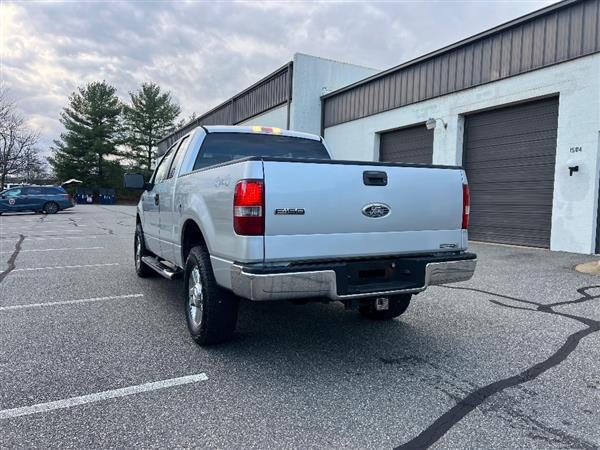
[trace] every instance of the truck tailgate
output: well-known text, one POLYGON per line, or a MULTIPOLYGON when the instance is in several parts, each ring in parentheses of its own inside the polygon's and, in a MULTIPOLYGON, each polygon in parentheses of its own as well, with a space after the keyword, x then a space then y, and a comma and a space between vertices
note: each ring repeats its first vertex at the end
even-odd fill
POLYGON ((305 260, 409 254, 458 250, 467 248, 466 230, 461 230, 463 206, 462 201, 464 172, 457 168, 428 167, 372 164, 356 162, 291 162, 264 160, 265 197, 265 261, 305 260), (387 178, 387 185, 376 185, 381 174, 387 178), (387 208, 388 213, 382 217, 370 217, 385 213, 387 208))

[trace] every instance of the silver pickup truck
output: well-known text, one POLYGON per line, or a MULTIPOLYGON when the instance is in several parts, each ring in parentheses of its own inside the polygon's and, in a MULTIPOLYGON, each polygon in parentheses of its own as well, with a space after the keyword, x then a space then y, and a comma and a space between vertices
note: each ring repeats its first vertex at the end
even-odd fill
POLYGON ((324 141, 318 136, 264 127, 206 126, 197 128, 170 147, 158 164, 149 183, 139 174, 125 174, 125 187, 143 190, 137 209, 135 243, 135 266, 138 276, 145 277, 157 273, 170 279, 182 276, 184 280, 185 313, 189 330, 196 342, 205 345, 226 341, 235 330, 239 298, 255 301, 290 300, 299 303, 310 301, 340 301, 371 319, 392 319, 406 311, 412 296, 432 285, 467 280, 473 276, 477 256, 466 252, 469 214, 469 191, 464 171, 457 167, 332 160, 324 141))

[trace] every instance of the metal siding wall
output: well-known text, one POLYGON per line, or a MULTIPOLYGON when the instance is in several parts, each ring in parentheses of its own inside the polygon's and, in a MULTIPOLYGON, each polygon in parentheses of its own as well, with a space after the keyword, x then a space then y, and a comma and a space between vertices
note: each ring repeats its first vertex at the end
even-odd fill
POLYGON ((501 64, 500 71, 500 78, 505 78, 510 75, 511 65, 512 39, 512 33, 509 29, 509 31, 503 33, 502 36, 501 64))
POLYGON ((600 51, 600 0, 582 0, 557 10, 553 10, 458 47, 386 73, 324 99, 324 126, 328 127, 460 90, 533 70, 600 51))
POLYGON ((569 45, 570 23, 569 24, 570 16, 569 11, 561 11, 558 15, 557 45, 556 52, 555 61, 562 61, 568 58, 569 45))
POLYGON ((582 31, 583 39, 583 46, 582 53, 588 53, 593 52, 596 48, 596 38, 600 38, 600 33, 598 30, 598 9, 600 6, 600 2, 597 2, 594 6, 594 2, 589 2, 585 4, 583 16, 583 33, 582 31))
POLYGON ((473 70, 472 85, 476 85, 481 83, 482 60, 483 56, 483 43, 479 42, 472 46, 473 52, 473 70))
POLYGON ((570 39, 569 58, 574 58, 583 53, 582 45, 583 43, 582 35, 583 29, 583 21, 584 3, 576 4, 571 10, 570 25, 570 39))
POLYGON ((496 35, 492 41, 491 66, 491 70, 490 77, 492 81, 498 80, 500 77, 501 57, 502 47, 502 35, 496 35))
POLYGON ((545 39, 546 42, 544 54, 544 65, 548 65, 552 63, 556 60, 557 43, 558 29, 558 14, 552 14, 547 17, 545 22, 546 26, 546 30, 545 39))
POLYGON ((545 21, 540 21, 535 24, 533 32, 533 62, 532 64, 533 68, 538 68, 544 66, 544 52, 546 43, 545 42, 545 33, 546 25, 545 21))
POLYGON ((234 125, 282 104, 288 101, 290 93, 289 87, 291 83, 289 66, 285 66, 254 86, 230 99, 181 128, 161 141, 158 146, 159 154, 163 152, 174 142, 195 128, 201 125, 234 125))

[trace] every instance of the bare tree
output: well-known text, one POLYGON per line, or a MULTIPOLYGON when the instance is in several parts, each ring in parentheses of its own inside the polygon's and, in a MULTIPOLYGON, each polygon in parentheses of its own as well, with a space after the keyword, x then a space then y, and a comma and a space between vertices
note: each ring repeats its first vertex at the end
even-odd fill
POLYGON ((38 182, 41 180, 45 180, 48 176, 47 166, 41 156, 41 152, 38 147, 30 146, 23 153, 21 167, 17 175, 29 183, 38 182))
POLYGON ((25 124, 23 119, 17 112, 14 104, 7 95, 5 90, 0 90, 0 189, 4 189, 6 178, 11 175, 16 175, 23 172, 31 162, 33 153, 37 153, 35 147, 39 139, 39 134, 29 129, 25 124))

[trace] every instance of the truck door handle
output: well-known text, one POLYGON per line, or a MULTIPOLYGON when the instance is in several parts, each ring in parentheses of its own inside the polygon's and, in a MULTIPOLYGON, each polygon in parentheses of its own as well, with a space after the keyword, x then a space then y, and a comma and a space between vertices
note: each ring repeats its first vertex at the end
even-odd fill
POLYGON ((155 205, 159 205, 159 195, 157 192, 154 196, 154 201, 155 205))
POLYGON ((363 171, 363 181, 365 185, 370 186, 387 186, 387 173, 383 171, 363 171))

